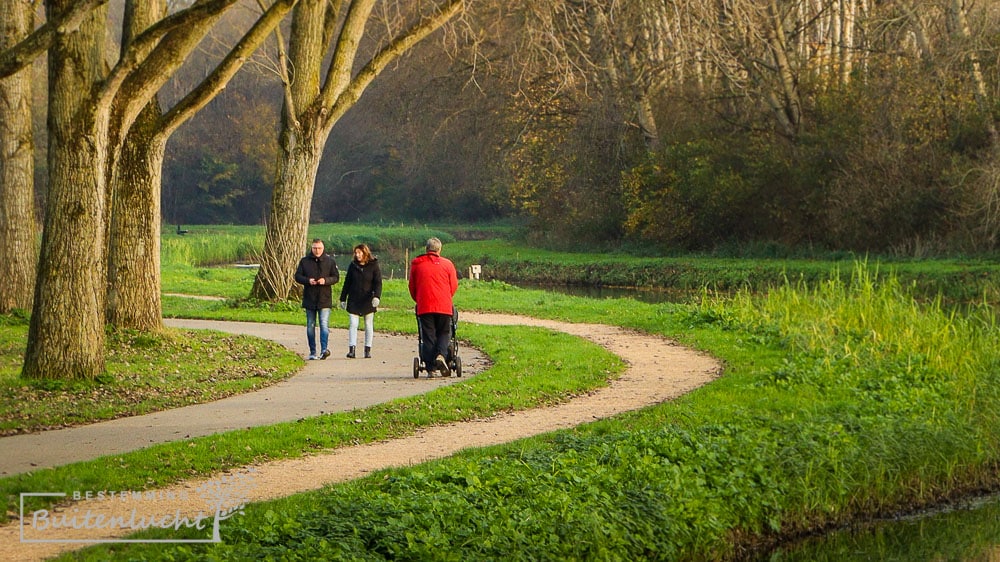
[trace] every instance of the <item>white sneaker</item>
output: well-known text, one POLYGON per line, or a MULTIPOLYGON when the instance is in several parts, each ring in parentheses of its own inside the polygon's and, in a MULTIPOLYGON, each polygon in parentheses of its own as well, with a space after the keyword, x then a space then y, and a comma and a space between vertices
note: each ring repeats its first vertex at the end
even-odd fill
POLYGON ((310 354, 307 359, 310 360, 316 360, 317 358, 318 357, 314 354, 310 354))

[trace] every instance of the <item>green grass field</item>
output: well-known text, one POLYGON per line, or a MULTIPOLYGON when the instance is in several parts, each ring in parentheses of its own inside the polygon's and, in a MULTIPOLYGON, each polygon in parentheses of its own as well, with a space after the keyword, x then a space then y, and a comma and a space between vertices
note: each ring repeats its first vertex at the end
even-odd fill
MULTIPOLYGON (((225 522, 223 544, 144 547, 115 545, 76 554, 79 559, 207 560, 552 559, 724 559, 763 548, 781 539, 852 520, 914 508, 1000 484, 996 470, 1000 455, 1000 340, 991 308, 971 307, 960 312, 866 263, 840 263, 836 273, 815 281, 791 281, 766 291, 704 292, 689 304, 586 299, 513 287, 504 283, 462 281, 457 298, 459 309, 522 313, 572 322, 604 322, 669 337, 721 359, 725 366, 724 377, 675 401, 587 425, 407 468, 390 470, 321 491, 249 506, 244 515, 225 522)), ((121 457, 130 469, 109 474, 101 463, 87 462, 0 480, 9 506, 20 490, 147 488, 262 460, 291 457, 352 442, 365 442, 410 433, 420 426, 529 407, 598 386, 623 368, 621 362, 596 346, 566 335, 554 346, 548 331, 464 324, 461 336, 493 357, 494 367, 477 377, 419 396, 365 409, 364 416, 375 423, 355 424, 343 413, 159 446, 121 457), (526 364, 508 358, 532 356, 532 377, 522 377, 526 364)), ((257 306, 243 301, 211 302, 167 297, 165 314, 299 323, 296 307, 257 306)), ((164 286, 184 286, 190 271, 202 278, 201 293, 229 296, 231 281, 215 281, 192 266, 165 270, 164 286)), ((386 311, 379 329, 412 333, 412 314, 386 311)), ((407 298, 402 280, 387 283, 385 300, 407 298)))

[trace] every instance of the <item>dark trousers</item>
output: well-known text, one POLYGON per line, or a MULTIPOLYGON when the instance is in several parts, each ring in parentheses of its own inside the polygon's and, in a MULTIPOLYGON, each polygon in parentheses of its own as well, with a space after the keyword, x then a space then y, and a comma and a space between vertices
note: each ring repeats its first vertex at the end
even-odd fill
POLYGON ((431 313, 418 316, 421 341, 420 356, 425 365, 432 366, 437 356, 442 355, 446 360, 450 360, 449 353, 452 315, 431 313))

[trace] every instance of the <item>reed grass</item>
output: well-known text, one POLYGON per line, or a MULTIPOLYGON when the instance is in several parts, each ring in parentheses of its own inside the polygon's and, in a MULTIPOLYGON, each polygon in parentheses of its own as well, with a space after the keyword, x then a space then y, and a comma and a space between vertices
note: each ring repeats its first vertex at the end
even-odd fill
MULTIPOLYGON (((264 244, 264 228, 259 226, 213 225, 189 226, 187 234, 180 235, 168 230, 161 235, 161 262, 166 265, 181 265, 193 267, 257 263, 264 244)), ((401 253, 407 250, 422 250, 425 241, 433 235, 447 244, 455 240, 454 236, 440 229, 423 226, 336 223, 310 225, 307 235, 308 241, 317 238, 323 239, 328 252, 341 256, 350 256, 354 246, 365 242, 377 253, 381 251, 401 253)), ((308 252, 308 244, 303 247, 303 256, 308 252)))
POLYGON ((985 306, 960 314, 937 299, 920 303, 893 275, 879 276, 873 267, 858 262, 846 280, 838 275, 812 288, 791 283, 758 297, 743 291, 733 297, 705 299, 701 312, 729 330, 749 333, 785 351, 780 367, 754 379, 751 384, 764 400, 774 400, 771 410, 780 414, 772 428, 784 433, 799 432, 798 443, 816 454, 790 462, 791 492, 801 501, 796 510, 803 522, 823 513, 846 517, 865 512, 883 512, 899 502, 930 502, 944 494, 949 486, 975 490, 997 457, 1000 429, 996 413, 1000 348, 993 310, 985 306))

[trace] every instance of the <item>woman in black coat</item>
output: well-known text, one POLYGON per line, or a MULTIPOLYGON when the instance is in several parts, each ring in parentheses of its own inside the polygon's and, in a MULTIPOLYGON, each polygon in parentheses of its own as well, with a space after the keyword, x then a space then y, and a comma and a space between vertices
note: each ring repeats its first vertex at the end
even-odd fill
POLYGON ((354 249, 354 258, 348 267, 340 296, 340 307, 349 313, 349 351, 345 357, 354 358, 357 342, 357 334, 360 317, 365 318, 365 335, 364 358, 371 358, 371 350, 374 333, 374 315, 379 304, 382 291, 382 279, 377 257, 373 256, 367 244, 358 244, 354 249))

